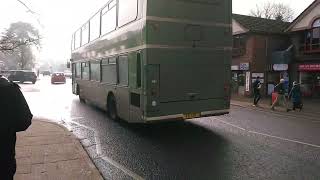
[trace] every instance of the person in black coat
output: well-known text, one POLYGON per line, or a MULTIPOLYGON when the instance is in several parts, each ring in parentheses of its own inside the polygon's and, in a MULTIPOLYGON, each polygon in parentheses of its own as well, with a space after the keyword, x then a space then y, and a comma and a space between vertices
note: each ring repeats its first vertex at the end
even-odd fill
POLYGON ((23 131, 27 129, 31 124, 31 120, 33 116, 23 95, 18 85, 12 82, 10 82, 5 78, 0 75, 0 130, 0 180, 13 180, 13 177, 16 171, 15 148, 16 140, 16 132, 23 131))
POLYGON ((293 82, 293 86, 289 94, 289 98, 292 100, 293 106, 293 110, 300 109, 300 111, 302 110, 302 106, 303 106, 301 98, 302 100, 302 95, 299 84, 295 81, 293 82))
POLYGON ((257 106, 260 99, 261 99, 261 95, 260 92, 261 86, 260 77, 257 77, 253 84, 253 91, 254 97, 253 102, 253 106, 257 106))

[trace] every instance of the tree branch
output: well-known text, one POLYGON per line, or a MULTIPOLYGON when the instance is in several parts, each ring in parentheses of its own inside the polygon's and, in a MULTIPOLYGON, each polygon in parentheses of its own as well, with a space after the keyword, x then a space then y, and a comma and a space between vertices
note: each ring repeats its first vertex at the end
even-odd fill
POLYGON ((26 12, 29 12, 33 14, 38 14, 34 11, 30 9, 32 8, 30 8, 21 0, 16 0, 25 7, 28 11, 26 12))

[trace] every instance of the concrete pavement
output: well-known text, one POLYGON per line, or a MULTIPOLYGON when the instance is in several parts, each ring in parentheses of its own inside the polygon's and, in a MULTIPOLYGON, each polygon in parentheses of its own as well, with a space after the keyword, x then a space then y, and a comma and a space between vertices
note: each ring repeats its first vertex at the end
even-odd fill
POLYGON ((23 132, 17 133, 16 156, 17 162, 17 170, 14 180, 44 180, 48 179, 71 180, 98 180, 103 179, 80 143, 67 129, 54 123, 36 119, 32 124, 27 131, 23 132))

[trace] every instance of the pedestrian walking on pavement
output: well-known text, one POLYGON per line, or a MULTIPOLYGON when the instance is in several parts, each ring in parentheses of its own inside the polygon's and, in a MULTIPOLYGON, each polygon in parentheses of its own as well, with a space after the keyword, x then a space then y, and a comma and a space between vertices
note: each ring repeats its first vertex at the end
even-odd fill
POLYGON ((272 110, 274 110, 276 105, 280 104, 281 105, 286 108, 286 111, 289 112, 285 95, 285 80, 283 79, 281 79, 279 84, 276 85, 275 88, 274 88, 277 93, 277 97, 275 101, 273 103, 271 107, 272 110))
POLYGON ((15 149, 16 139, 16 132, 23 131, 27 129, 31 124, 31 120, 33 116, 31 113, 27 103, 18 85, 12 82, 9 82, 7 79, 0 75, 0 119, 1 124, 0 129, 0 180, 13 180, 14 175, 16 171, 15 149))
POLYGON ((302 96, 299 84, 295 81, 293 82, 293 86, 289 94, 289 98, 291 99, 293 106, 293 110, 300 109, 301 112, 302 108, 302 102, 301 98, 302 96))
POLYGON ((253 102, 253 106, 257 106, 259 101, 261 98, 260 90, 261 88, 261 83, 259 75, 254 82, 253 85, 253 91, 254 97, 253 102))

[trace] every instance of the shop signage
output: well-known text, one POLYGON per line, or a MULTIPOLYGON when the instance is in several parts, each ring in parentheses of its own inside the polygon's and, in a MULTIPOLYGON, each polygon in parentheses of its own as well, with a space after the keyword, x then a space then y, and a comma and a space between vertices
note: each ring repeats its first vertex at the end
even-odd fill
POLYGON ((232 67, 231 65, 231 70, 234 71, 235 71, 239 70, 239 66, 237 65, 233 65, 232 67))
POLYGON ((273 70, 276 71, 287 71, 288 69, 288 64, 274 64, 273 66, 273 70))
POLYGON ((242 70, 246 71, 249 70, 249 63, 240 63, 240 65, 239 69, 242 70))
POLYGON ((250 72, 246 72, 246 91, 249 92, 250 90, 250 72))
POLYGON ((299 71, 320 71, 320 64, 300 64, 299 67, 299 71))

